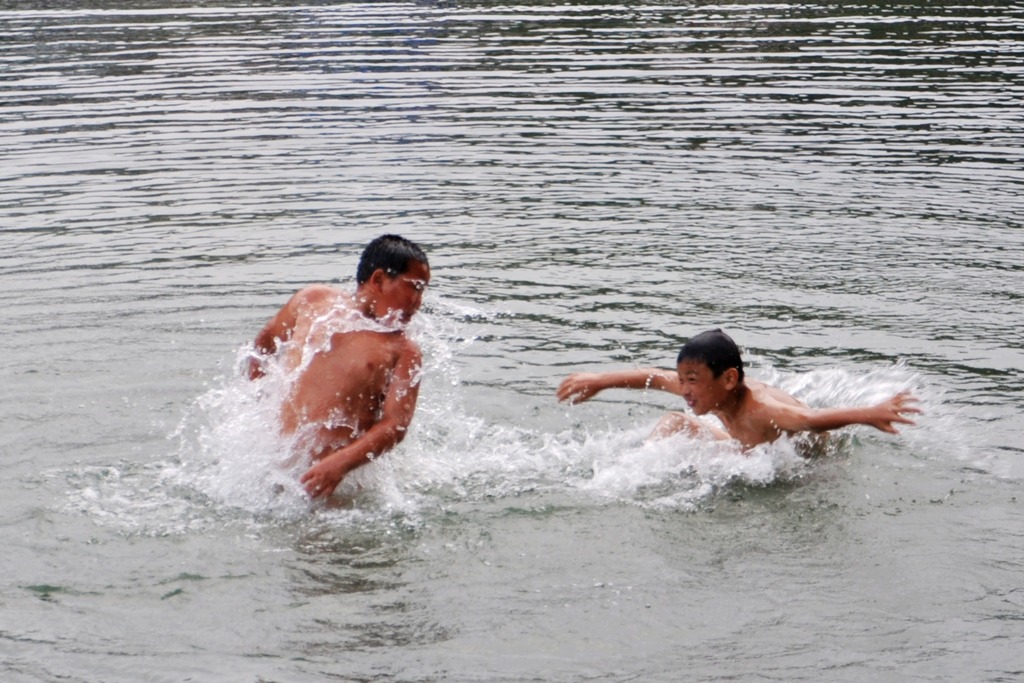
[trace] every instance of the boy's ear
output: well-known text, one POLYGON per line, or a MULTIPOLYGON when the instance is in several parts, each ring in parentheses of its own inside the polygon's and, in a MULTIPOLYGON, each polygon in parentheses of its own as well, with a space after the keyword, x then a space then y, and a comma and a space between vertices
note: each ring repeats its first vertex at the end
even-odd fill
POLYGON ((729 390, 735 389, 739 383, 739 372, 737 368, 728 368, 722 373, 722 377, 726 389, 729 390))
POLYGON ((372 286, 380 291, 386 278, 388 277, 386 271, 381 268, 377 268, 370 276, 369 281, 372 286))

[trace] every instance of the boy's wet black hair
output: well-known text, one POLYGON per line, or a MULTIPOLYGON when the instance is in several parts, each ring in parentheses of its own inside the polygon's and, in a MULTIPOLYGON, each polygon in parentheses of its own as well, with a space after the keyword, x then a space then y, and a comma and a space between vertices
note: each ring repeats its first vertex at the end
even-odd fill
POLYGON ((677 364, 690 360, 696 360, 706 365, 711 370, 714 377, 718 378, 726 369, 733 368, 738 370, 739 380, 742 381, 744 376, 743 363, 739 348, 731 338, 720 329, 716 328, 702 333, 688 340, 682 347, 677 358, 677 364))
POLYGON ((427 256, 421 248, 413 242, 400 236, 391 234, 385 234, 372 240, 363 251, 357 270, 356 276, 357 284, 361 285, 366 282, 377 269, 382 269, 392 278, 402 274, 408 269, 410 261, 417 261, 429 267, 427 256))

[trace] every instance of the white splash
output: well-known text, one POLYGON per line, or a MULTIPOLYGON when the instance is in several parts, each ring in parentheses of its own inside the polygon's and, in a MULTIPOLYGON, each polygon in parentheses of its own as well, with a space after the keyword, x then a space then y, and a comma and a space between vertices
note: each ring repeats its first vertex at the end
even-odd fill
MULTIPOLYGON (((239 348, 234 369, 196 399, 171 437, 175 452, 168 461, 141 467, 127 464, 80 473, 73 505, 104 523, 141 533, 189 533, 206 525, 237 521, 242 523, 277 523, 314 517, 336 524, 360 524, 368 520, 417 525, 423 514, 455 503, 470 504, 526 494, 573 499, 577 505, 614 503, 689 511, 711 501, 718 491, 734 486, 768 486, 803 478, 815 464, 800 456, 797 444, 787 439, 743 453, 733 444, 681 435, 655 442, 645 441, 654 423, 623 423, 598 429, 585 426, 555 433, 503 424, 466 407, 466 389, 460 376, 459 355, 478 339, 472 330, 476 322, 488 322, 487 313, 432 301, 407 329, 424 350, 424 382, 410 436, 393 451, 354 472, 341 484, 329 503, 310 502, 298 481, 308 463, 292 457, 294 444, 277 430, 278 400, 286 393, 289 379, 279 371, 253 383, 243 377, 249 348, 239 348)), ((896 391, 913 388, 929 416, 941 407, 941 396, 926 388, 923 396, 918 377, 901 364, 861 374, 842 369, 784 375, 770 367, 754 367, 751 374, 780 386, 815 407, 861 405, 885 399, 896 391)), ((906 430, 903 438, 917 449, 942 448, 948 438, 915 427, 906 430)), ((553 396, 537 410, 558 410, 553 396)), ((892 439, 869 428, 857 432, 892 439)))

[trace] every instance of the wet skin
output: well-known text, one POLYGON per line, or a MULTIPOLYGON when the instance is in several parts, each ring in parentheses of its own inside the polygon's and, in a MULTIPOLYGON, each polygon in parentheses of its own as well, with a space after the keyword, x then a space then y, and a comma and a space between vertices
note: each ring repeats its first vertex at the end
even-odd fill
MULTIPOLYGON (((295 373, 281 411, 281 430, 285 435, 299 435, 299 450, 316 462, 301 478, 310 496, 329 495, 348 472, 387 451, 403 439, 416 407, 422 358, 418 347, 406 336, 403 327, 419 309, 430 278, 429 266, 412 261, 404 274, 393 277, 379 269, 351 295, 326 286, 311 286, 297 293, 256 338, 256 348, 264 357, 276 353, 283 370, 289 374, 295 373)), ((250 377, 259 377, 263 370, 255 363, 250 369, 250 377)))

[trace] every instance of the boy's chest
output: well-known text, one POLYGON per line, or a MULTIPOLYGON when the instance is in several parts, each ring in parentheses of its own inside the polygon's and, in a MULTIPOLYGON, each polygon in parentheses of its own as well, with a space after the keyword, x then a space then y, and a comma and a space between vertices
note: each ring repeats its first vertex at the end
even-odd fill
POLYGON ((782 432, 769 415, 755 406, 742 411, 738 416, 718 416, 729 436, 740 442, 744 448, 752 448, 761 444, 774 442, 781 436, 782 432))

